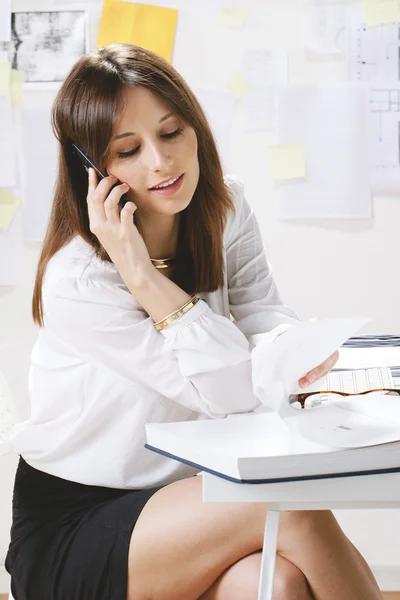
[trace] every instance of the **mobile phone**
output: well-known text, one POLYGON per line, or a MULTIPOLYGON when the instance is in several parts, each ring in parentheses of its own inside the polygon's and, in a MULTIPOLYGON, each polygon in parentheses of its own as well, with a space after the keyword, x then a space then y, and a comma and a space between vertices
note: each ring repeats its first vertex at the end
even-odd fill
MULTIPOLYGON (((107 172, 103 172, 98 169, 93 162, 77 144, 72 143, 73 150, 83 166, 88 173, 90 167, 94 169, 98 176, 99 181, 103 178, 108 176, 107 172)), ((127 194, 126 193, 121 196, 119 203, 119 210, 121 210, 128 200, 127 194)), ((120 184, 118 181, 111 189, 120 184)))

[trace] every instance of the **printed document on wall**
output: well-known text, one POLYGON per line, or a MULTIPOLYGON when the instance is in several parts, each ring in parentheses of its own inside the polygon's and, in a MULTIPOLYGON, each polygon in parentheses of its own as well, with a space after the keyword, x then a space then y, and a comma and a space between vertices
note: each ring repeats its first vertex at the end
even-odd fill
POLYGON ((296 144, 303 147, 307 166, 305 178, 293 179, 276 183, 278 207, 278 219, 350 219, 371 217, 371 200, 369 176, 371 163, 369 147, 370 135, 368 126, 369 106, 369 89, 365 84, 349 83, 328 85, 294 85, 282 88, 279 93, 278 110, 278 138, 277 142, 279 146, 296 144))
POLYGON ((0 97, 0 187, 4 188, 13 187, 16 182, 16 156, 14 139, 15 139, 13 128, 13 115, 10 95, 4 97, 0 97))
POLYGON ((57 167, 57 143, 51 129, 50 106, 41 108, 35 107, 25 107, 21 108, 22 138, 22 204, 24 241, 35 242, 43 240, 51 207, 57 167))
POLYGON ((350 80, 369 83, 370 89, 370 100, 369 105, 370 125, 372 133, 371 146, 373 157, 373 166, 371 179, 372 191, 378 193, 392 193, 398 195, 400 191, 400 147, 399 143, 400 135, 400 23, 393 23, 380 25, 373 27, 366 27, 363 18, 363 14, 359 6, 353 6, 348 13, 348 67, 350 80))
POLYGON ((13 220, 8 230, 0 230, 0 286, 17 286, 21 281, 21 271, 23 247, 21 232, 21 215, 19 212, 13 220))

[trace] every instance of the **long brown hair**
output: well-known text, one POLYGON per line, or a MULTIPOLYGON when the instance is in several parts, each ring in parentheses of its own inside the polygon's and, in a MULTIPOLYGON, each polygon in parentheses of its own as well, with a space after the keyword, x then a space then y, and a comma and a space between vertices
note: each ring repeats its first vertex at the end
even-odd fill
POLYGON ((90 232, 86 200, 88 185, 86 173, 72 148, 73 142, 82 148, 103 171, 108 149, 121 105, 123 92, 129 86, 141 86, 148 89, 165 103, 177 116, 194 129, 197 136, 200 177, 195 193, 188 207, 181 213, 178 249, 178 265, 173 280, 189 293, 213 291, 223 284, 223 233, 228 212, 234 209, 229 188, 224 182, 222 168, 215 141, 201 106, 184 80, 168 62, 146 49, 127 44, 113 44, 81 58, 72 69, 60 88, 52 109, 53 130, 59 143, 58 173, 51 213, 37 269, 32 305, 33 320, 43 327, 42 284, 47 265, 51 258, 73 238, 78 234, 90 245, 102 260, 111 260, 96 237, 90 232))

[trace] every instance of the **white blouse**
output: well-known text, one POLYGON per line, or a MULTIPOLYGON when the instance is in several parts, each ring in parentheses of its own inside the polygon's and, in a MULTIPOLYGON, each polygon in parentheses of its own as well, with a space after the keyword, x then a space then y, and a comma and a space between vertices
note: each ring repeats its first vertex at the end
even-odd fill
POLYGON ((203 299, 177 322, 160 332, 156 331, 151 319, 130 293, 113 264, 100 261, 86 242, 78 236, 52 258, 47 269, 43 286, 44 325, 33 348, 29 381, 31 416, 13 442, 14 450, 36 469, 76 482, 119 488, 146 488, 169 483, 197 473, 195 469, 145 449, 145 423, 181 421, 224 417, 228 414, 252 411, 260 405, 252 386, 252 347, 261 338, 272 343, 278 334, 297 323, 296 315, 282 304, 264 253, 261 237, 254 213, 245 200, 242 186, 236 179, 226 177, 232 190, 236 213, 230 212, 224 234, 224 256, 225 278, 223 287, 212 293, 198 294, 203 299))

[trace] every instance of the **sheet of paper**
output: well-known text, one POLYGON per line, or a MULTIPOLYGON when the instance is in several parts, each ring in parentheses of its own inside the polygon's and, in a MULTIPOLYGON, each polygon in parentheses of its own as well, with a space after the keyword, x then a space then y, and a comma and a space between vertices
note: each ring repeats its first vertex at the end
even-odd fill
POLYGON ((236 29, 239 28, 243 28, 245 24, 246 12, 242 9, 227 7, 222 8, 221 15, 221 23, 223 27, 232 28, 236 29))
POLYGON ((9 96, 10 94, 11 67, 11 63, 8 61, 0 61, 0 96, 9 96))
POLYGON ((307 160, 307 179, 277 182, 275 186, 277 194, 277 214, 279 219, 322 219, 371 218, 370 172, 371 168, 369 113, 369 89, 365 84, 342 83, 338 84, 293 85, 279 89, 277 145, 298 144, 304 147, 307 160))
POLYGON ((58 86, 54 83, 63 81, 74 64, 88 49, 86 41, 86 32, 87 26, 85 10, 41 10, 37 4, 31 10, 28 5, 26 12, 14 11, 12 38, 9 48, 9 58, 14 68, 26 72, 26 82, 41 84, 46 83, 54 88, 58 86))
POLYGON ((9 191, 0 188, 0 230, 8 230, 21 204, 21 200, 9 191))
MULTIPOLYGON (((375 409, 371 408, 372 404, 371 399, 366 403, 366 412, 358 411, 361 407, 358 401, 354 401, 354 410, 349 410, 349 400, 341 405, 330 405, 319 408, 301 411, 291 408, 291 413, 285 415, 283 419, 285 423, 294 434, 299 434, 306 439, 318 444, 322 444, 334 448, 347 448, 367 446, 397 441, 400 437, 400 420, 387 420, 378 417, 379 413, 378 397, 374 398, 375 409)), ((396 410, 392 403, 393 414, 396 414, 396 410)), ((387 410, 381 414, 387 415, 387 410)))
POLYGON ((288 52, 278 49, 249 49, 244 52, 243 59, 243 67, 244 79, 251 89, 264 89, 274 85, 282 85, 288 83, 288 52))
POLYGON ((351 336, 370 320, 365 318, 321 318, 300 323, 295 327, 290 328, 271 343, 260 339, 253 350, 252 356, 253 372, 253 385, 255 393, 259 400, 271 408, 277 410, 282 411, 282 415, 295 409, 289 406, 287 402, 288 395, 300 392, 298 380, 315 367, 321 364, 351 336))
POLYGON ((11 101, 13 106, 17 106, 21 105, 22 101, 22 96, 23 84, 25 80, 25 72, 15 69, 11 69, 11 101))
POLYGON ((21 274, 23 247, 21 231, 21 214, 19 211, 7 231, 0 230, 0 286, 13 286, 18 285, 21 281, 21 274))
POLYGON ((345 347, 340 349, 338 362, 335 366, 335 369, 363 369, 375 367, 400 367, 400 347, 359 348, 349 348, 345 347))
POLYGON ((288 145, 272 146, 270 148, 270 172, 273 180, 288 180, 302 178, 306 178, 306 159, 304 147, 299 144, 286 144, 288 145))
POLYGON ((231 93, 224 91, 217 91, 195 88, 193 90, 201 105, 205 113, 213 133, 225 170, 228 170, 229 163, 229 159, 232 143, 235 120, 235 100, 231 93))
POLYGON ((318 56, 330 58, 340 56, 344 58, 346 47, 346 37, 345 33, 346 27, 346 7, 343 5, 321 5, 307 7, 305 11, 306 31, 306 48, 318 56))
POLYGON ((12 0, 1 0, 0 5, 0 42, 9 42, 11 39, 11 22, 12 0))
POLYGON ((400 67, 400 27, 399 23, 376 26, 372 28, 365 28, 363 14, 360 6, 352 6, 348 11, 347 29, 348 35, 347 45, 348 67, 349 76, 351 80, 368 82, 371 87, 369 109, 370 126, 372 131, 371 148, 373 155, 372 160, 371 183, 373 192, 377 193, 398 195, 400 188, 400 148, 398 143, 400 128, 400 83, 399 79, 400 67))
POLYGON ((0 188, 12 188, 16 182, 16 164, 15 141, 15 135, 13 127, 13 116, 10 96, 6 97, 0 97, 0 183, 0 188))
POLYGON ((364 11, 366 26, 371 27, 387 23, 400 22, 400 6, 398 0, 361 0, 362 6, 364 11))
POLYGON ((138 45, 154 52, 171 62, 173 52, 178 14, 177 10, 163 7, 113 0, 104 0, 98 38, 98 46, 105 46, 112 43, 125 43, 138 45))
POLYGON ((23 235, 24 241, 42 241, 44 236, 52 202, 57 169, 58 145, 51 129, 51 123, 50 106, 37 107, 21 106, 22 141, 21 160, 23 235))
POLYGON ((272 87, 268 89, 256 90, 252 90, 244 96, 243 103, 244 129, 246 133, 269 131, 276 129, 277 90, 272 87))

